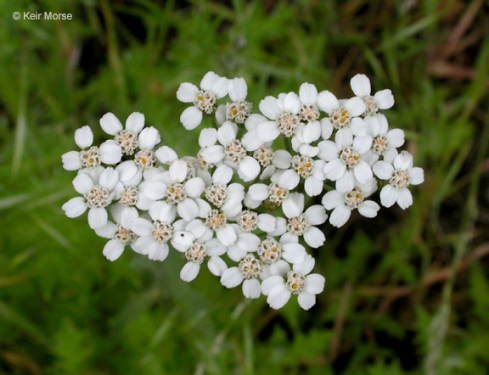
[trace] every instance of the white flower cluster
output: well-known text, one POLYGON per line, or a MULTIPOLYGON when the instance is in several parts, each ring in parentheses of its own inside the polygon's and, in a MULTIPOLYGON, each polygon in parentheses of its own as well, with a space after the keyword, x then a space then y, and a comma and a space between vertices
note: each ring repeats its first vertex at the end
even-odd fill
POLYGON ((301 84, 298 92, 281 93, 277 97, 267 96, 259 104, 260 113, 252 113, 252 104, 246 101, 247 85, 243 78, 229 79, 208 71, 198 86, 190 83, 182 83, 177 92, 178 101, 191 104, 183 112, 179 120, 187 130, 198 128, 206 114, 215 119, 214 127, 201 129, 199 140, 200 150, 196 157, 179 157, 173 148, 161 144, 157 128, 145 126, 145 116, 136 112, 128 117, 124 127, 115 115, 108 113, 100 119, 100 127, 112 138, 97 146, 93 146, 93 133, 87 125, 75 131, 75 142, 81 150, 68 152, 61 157, 65 170, 78 171, 72 185, 80 195, 64 203, 63 209, 68 217, 78 217, 88 210, 88 224, 99 236, 109 239, 102 252, 111 262, 119 258, 127 246, 152 260, 164 261, 172 248, 181 253, 186 262, 180 272, 181 279, 188 282, 196 278, 203 262, 227 289, 241 285, 245 298, 257 298, 264 294, 271 308, 278 309, 285 305, 293 294, 298 296, 298 305, 307 310, 316 303, 316 295, 324 290, 325 277, 312 272, 316 261, 306 249, 322 247, 326 239, 321 226, 327 222, 336 227, 343 227, 355 209, 365 217, 376 217, 380 205, 368 198, 381 187, 380 203, 387 208, 397 203, 403 210, 413 203, 408 187, 424 182, 423 169, 414 166, 411 154, 396 149, 404 144, 404 132, 399 129, 389 130, 388 121, 380 111, 391 108, 395 102, 389 89, 371 95, 370 80, 364 75, 357 75, 350 80, 354 97, 342 101, 329 91, 318 91, 314 84, 301 84), (229 101, 219 103, 226 96, 229 101))

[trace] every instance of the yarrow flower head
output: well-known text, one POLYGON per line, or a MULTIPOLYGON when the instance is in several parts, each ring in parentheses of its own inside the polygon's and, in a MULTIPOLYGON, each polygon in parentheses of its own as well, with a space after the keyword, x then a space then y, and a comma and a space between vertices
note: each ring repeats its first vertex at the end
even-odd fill
POLYGON ((355 215, 371 218, 377 216, 381 206, 390 207, 396 203, 404 210, 414 203, 410 187, 424 182, 424 170, 413 165, 413 154, 398 149, 406 142, 404 130, 390 128, 385 112, 394 105, 392 90, 386 89, 372 93, 370 80, 360 73, 350 80, 353 97, 341 99, 328 90, 319 90, 314 84, 305 82, 294 91, 265 96, 256 107, 248 99, 248 87, 243 77, 225 78, 211 71, 204 75, 199 85, 187 82, 181 84, 176 92, 177 100, 189 105, 181 112, 180 121, 185 129, 192 130, 201 125, 205 116, 214 123, 212 127, 203 126, 198 137, 198 153, 194 156, 181 156, 169 145, 160 143, 162 138, 156 127, 145 125, 145 115, 138 112, 130 113, 124 124, 111 112, 99 119, 101 128, 108 138, 99 145, 94 144, 94 134, 88 125, 76 130, 74 140, 79 149, 62 154, 63 169, 77 172, 72 185, 79 195, 61 206, 68 218, 76 218, 88 211, 88 223, 97 235, 108 239, 101 253, 111 262, 128 255, 127 247, 153 261, 164 261, 172 254, 181 260, 180 277, 184 282, 198 281, 202 269, 207 268, 226 289, 240 287, 244 298, 256 299, 264 295, 271 308, 279 309, 296 296, 300 307, 307 310, 314 306, 318 295, 325 288, 325 277, 312 271, 316 264, 311 252, 330 251, 325 232, 329 225, 340 229, 355 215))

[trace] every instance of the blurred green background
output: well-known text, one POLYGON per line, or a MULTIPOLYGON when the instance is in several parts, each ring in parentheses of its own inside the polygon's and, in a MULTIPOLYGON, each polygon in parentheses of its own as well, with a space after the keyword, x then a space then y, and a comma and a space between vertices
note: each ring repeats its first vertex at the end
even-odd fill
POLYGON ((464 1, 401 0, 377 1, 278 0, 100 1, 24 1, 0 0, 0 281, 0 374, 342 374, 349 375, 446 374, 489 375, 489 147, 489 2, 480 0, 464 1), (315 307, 304 313, 294 300, 279 312, 269 309, 264 298, 246 302, 239 288, 226 290, 205 271, 191 285, 178 280, 182 260, 174 254, 165 263, 155 263, 128 250, 113 264, 102 256, 104 241, 91 232, 84 217, 73 220, 65 217, 60 205, 75 195, 71 182, 75 174, 61 169, 61 154, 75 149, 73 131, 86 123, 96 130, 96 142, 103 138, 97 119, 110 110, 123 121, 135 110, 145 114, 147 124, 159 128, 164 142, 186 156, 197 152, 197 132, 185 133, 178 119, 185 106, 174 95, 180 82, 198 82, 209 69, 227 77, 242 76, 248 81, 248 99, 256 104, 264 96, 297 89, 306 81, 345 97, 350 96, 349 79, 358 72, 369 75, 374 91, 391 88, 397 104, 387 113, 391 126, 406 130, 406 148, 415 155, 415 164, 425 168, 426 183, 413 188, 415 203, 409 210, 383 209, 375 221, 354 216, 346 226, 334 231, 325 226, 328 240, 316 253, 316 269, 328 282, 315 307), (72 13, 71 21, 13 20, 14 11, 72 13))

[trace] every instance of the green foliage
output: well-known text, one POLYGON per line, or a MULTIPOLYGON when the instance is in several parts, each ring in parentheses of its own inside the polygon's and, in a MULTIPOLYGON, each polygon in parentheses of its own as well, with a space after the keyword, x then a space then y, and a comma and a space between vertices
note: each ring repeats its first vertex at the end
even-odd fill
POLYGON ((488 10, 482 1, 413 2, 281 0, 97 1, 0 1, 0 12, 4 17, 0 33, 0 253, 0 374, 211 374, 478 375, 487 373, 489 271, 487 261, 489 202, 487 184, 489 130, 487 85, 489 72, 488 10), (415 205, 405 212, 397 208, 381 211, 375 221, 353 216, 350 224, 334 232, 326 228, 327 244, 317 251, 317 271, 326 277, 326 288, 313 309, 305 313, 294 301, 279 312, 271 311, 263 300, 245 302, 240 290, 224 290, 216 278, 203 273, 189 286, 178 279, 182 261, 175 253, 163 264, 156 264, 127 250, 117 262, 111 264, 101 255, 105 242, 87 227, 86 218, 67 219, 60 206, 74 195, 71 182, 74 175, 61 168, 61 154, 75 148, 73 135, 76 128, 89 123, 99 140, 98 118, 110 110, 123 121, 133 110, 145 113, 147 123, 160 129, 164 141, 186 156, 197 151, 197 134, 184 131, 178 120, 184 106, 174 98, 180 82, 198 82, 209 69, 226 76, 243 76, 248 82, 250 100, 255 103, 266 95, 295 90, 305 81, 348 97, 350 77, 359 72, 369 74, 374 90, 392 88, 397 106, 389 114, 390 125, 406 130, 406 147, 425 170, 426 183, 413 189, 415 205), (72 12, 72 21, 15 20, 10 16, 15 12, 72 12))

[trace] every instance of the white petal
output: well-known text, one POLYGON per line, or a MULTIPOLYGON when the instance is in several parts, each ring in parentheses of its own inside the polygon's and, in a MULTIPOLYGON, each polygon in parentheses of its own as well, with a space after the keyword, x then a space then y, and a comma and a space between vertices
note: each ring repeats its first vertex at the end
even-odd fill
POLYGON ((197 264, 193 262, 187 262, 181 270, 180 273, 180 277, 183 281, 190 282, 194 280, 198 275, 200 270, 200 265, 197 264))
POLYGON ((245 182, 253 181, 259 174, 261 169, 259 162, 251 156, 245 156, 243 160, 239 163, 238 170, 239 177, 245 182))
POLYGON ((230 121, 226 122, 218 129, 217 134, 218 141, 224 146, 226 146, 230 144, 236 139, 237 129, 234 127, 230 121))
POLYGON ((320 137, 322 131, 320 123, 317 121, 315 121, 305 125, 303 133, 304 141, 304 142, 309 143, 317 141, 320 137))
POLYGON ((247 252, 256 252, 260 244, 260 238, 254 234, 250 233, 243 233, 239 235, 237 243, 239 247, 247 252))
POLYGON ((273 153, 273 157, 272 162, 276 167, 282 169, 286 169, 290 167, 292 156, 288 151, 284 150, 278 150, 273 153))
POLYGON ((106 209, 104 208, 91 208, 88 213, 88 221, 90 228, 95 229, 100 228, 106 224, 108 219, 108 215, 106 209))
POLYGON ((214 71, 210 71, 205 74, 200 83, 200 87, 205 90, 210 90, 215 83, 219 80, 220 76, 213 72, 214 71))
POLYGON ((163 146, 157 149, 155 153, 155 154, 159 161, 164 164, 168 164, 172 162, 178 158, 177 154, 174 150, 167 146, 163 146))
POLYGON ((227 288, 233 288, 239 285, 243 280, 243 276, 237 267, 232 267, 227 269, 223 272, 223 273, 220 280, 221 284, 227 288))
POLYGON ((422 168, 417 167, 413 167, 410 171, 409 173, 411 177, 411 179, 410 183, 413 185, 418 185, 424 182, 424 172, 422 168))
POLYGON ((321 194, 323 190, 323 181, 321 181, 313 177, 308 177, 310 178, 307 178, 304 185, 305 189, 306 192, 308 196, 313 197, 321 194))
POLYGON ((148 258, 151 260, 159 261, 163 261, 167 258, 169 251, 169 246, 165 244, 154 243, 152 244, 151 244, 148 250, 148 258))
POLYGON ((147 220, 142 218, 138 218, 133 221, 130 229, 136 234, 140 236, 150 236, 153 228, 153 224, 147 220))
POLYGON ((347 222, 351 215, 351 210, 347 208, 344 204, 339 204, 333 211, 330 216, 329 221, 333 226, 338 227, 338 228, 342 226, 347 222))
POLYGON ((234 101, 244 101, 247 95, 247 88, 246 81, 242 78, 235 78, 231 80, 230 79, 228 88, 229 90, 229 97, 234 101))
POLYGON ((145 122, 145 118, 144 114, 138 112, 134 112, 130 114, 130 116, 126 119, 125 128, 128 130, 130 130, 137 134, 139 134, 144 127, 145 122))
POLYGON ((257 224, 259 229, 265 232, 273 232, 276 228, 276 218, 273 216, 269 214, 261 214, 259 215, 258 216, 258 220, 257 224))
POLYGON ((392 94, 391 90, 387 89, 377 92, 374 96, 374 97, 377 103, 379 109, 387 109, 391 108, 394 104, 394 98, 392 94))
POLYGON ((209 260, 207 264, 209 270, 213 275, 217 276, 221 276, 223 273, 227 268, 227 266, 225 262, 221 258, 217 256, 212 256, 209 260))
POLYGON ((117 231, 117 225, 112 222, 108 221, 105 225, 100 228, 96 229, 95 232, 98 236, 103 238, 112 239, 116 233, 117 231))
POLYGON ((177 91, 176 95, 178 100, 185 103, 192 103, 194 100, 199 90, 195 85, 186 82, 181 84, 180 85, 177 91))
POLYGON ((373 178, 373 175, 372 170, 368 164, 364 161, 362 160, 355 166, 353 170, 355 178, 362 184, 366 183, 373 178))
POLYGON ((220 77, 212 86, 209 90, 214 93, 218 99, 223 97, 227 95, 228 93, 228 79, 224 77, 220 77))
POLYGON ((121 213, 120 222, 121 226, 124 228, 129 229, 131 228, 132 224, 139 216, 138 212, 135 208, 131 207, 124 207, 121 213))
POLYGON ((262 141, 258 138, 256 130, 246 132, 242 138, 241 142, 244 148, 248 151, 254 151, 261 147, 263 145, 263 141, 262 141))
POLYGON ((258 138, 263 142, 270 142, 274 140, 280 135, 280 131, 275 121, 268 121, 263 123, 262 123, 258 126, 256 130, 258 138))
POLYGON ((300 177, 299 176, 295 171, 291 170, 285 170, 280 177, 278 181, 278 185, 285 189, 290 190, 294 189, 298 185, 300 181, 300 177))
POLYGON ((327 141, 322 141, 318 144, 319 150, 319 155, 318 153, 319 158, 325 161, 330 161, 334 159, 337 159, 340 151, 336 143, 332 141, 326 140, 327 141))
POLYGON ((339 108, 339 104, 338 100, 335 95, 328 91, 323 91, 321 92, 320 92, 317 99, 318 107, 323 111, 329 114, 334 110, 338 108, 339 108))
POLYGON ((83 149, 87 148, 91 146, 93 142, 93 134, 89 126, 87 125, 80 128, 75 131, 75 141, 76 145, 82 149, 83 149))
POLYGON ((108 260, 113 261, 117 260, 122 254, 124 250, 125 246, 123 242, 114 239, 107 242, 103 249, 103 254, 108 260))
POLYGON ((381 204, 385 207, 391 207, 397 201, 398 197, 398 192, 396 188, 395 188, 391 185, 387 185, 382 188, 382 189, 380 193, 381 204))
POLYGON ((192 220, 199 216, 199 207, 196 202, 192 199, 191 198, 187 198, 181 202, 177 205, 177 211, 180 217, 187 221, 188 221, 192 220))
POLYGON ((284 284, 284 280, 282 276, 278 275, 273 275, 264 279, 261 285, 262 292, 264 295, 268 295, 273 288, 278 285, 282 285, 284 284))
POLYGON ((79 173, 74 179, 72 182, 73 185, 75 190, 79 193, 83 195, 88 192, 92 188, 94 184, 92 179, 91 179, 89 175, 83 173, 79 173))
POLYGON ((268 118, 273 120, 277 119, 281 111, 277 104, 277 99, 271 96, 267 96, 260 102, 259 107, 260 111, 268 118))
POLYGON ((362 154, 366 152, 371 148, 372 142, 372 137, 368 136, 360 137, 356 136, 353 142, 353 148, 355 148, 358 152, 358 153, 362 154))
POLYGON ((123 129, 123 127, 121 123, 117 117, 112 113, 106 113, 99 121, 100 125, 104 131, 106 133, 110 135, 115 135, 115 134, 123 129))
POLYGON ((359 205, 358 210, 358 211, 361 215, 365 217, 372 218, 376 216, 378 211, 380 207, 376 202, 368 200, 359 205))
POLYGON ((228 246, 232 244, 236 241, 237 237, 236 233, 232 227, 233 226, 227 225, 223 228, 219 228, 221 229, 216 230, 216 235, 219 240, 224 246, 228 246))
POLYGON ((315 259, 310 255, 307 255, 305 259, 302 263, 294 265, 293 268, 294 270, 303 274, 304 275, 306 275, 310 273, 314 267, 315 263, 315 259))
POLYGON ((165 194, 167 187, 162 181, 144 181, 139 187, 140 190, 144 195, 153 200, 157 200, 162 199, 165 195, 165 194))
POLYGON ((342 149, 343 147, 347 147, 352 145, 353 141, 353 134, 351 129, 349 128, 343 128, 338 130, 335 136, 335 141, 338 149, 342 149))
POLYGON ((118 172, 114 169, 110 167, 111 168, 106 168, 101 175, 99 181, 99 185, 106 188, 110 190, 113 190, 119 181, 119 176, 118 172))
POLYGON ((223 160, 224 156, 224 148, 220 145, 215 145, 207 147, 201 151, 201 155, 205 162, 209 164, 215 164, 223 160))
POLYGON ((118 172, 120 180, 121 181, 125 183, 135 177, 139 170, 133 160, 126 160, 118 165, 116 168, 117 173, 118 172))
POLYGON ((287 218, 294 218, 300 215, 304 208, 304 195, 300 193, 291 193, 285 201, 283 202, 282 207, 284 213, 287 218))
POLYGON ((106 164, 110 164, 110 165, 119 163, 122 157, 122 151, 120 146, 113 140, 109 140, 102 143, 99 148, 100 152, 101 161, 106 164))
POLYGON ((291 292, 284 286, 286 285, 278 285, 273 288, 270 291, 268 295, 267 302, 270 306, 271 308, 275 309, 279 309, 283 307, 289 300, 291 296, 291 292))
POLYGON ((202 129, 199 135, 199 146, 202 148, 210 146, 215 144, 217 140, 217 130, 212 128, 206 128, 202 129))
POLYGON ((304 261, 307 254, 303 246, 299 244, 291 243, 289 243, 282 246, 283 251, 282 256, 283 259, 292 264, 301 263, 304 261))
POLYGON ((332 160, 326 164, 323 170, 329 180, 335 181, 342 177, 345 173, 346 171, 346 167, 344 163, 339 159, 334 159, 332 160))
POLYGON ((299 97, 296 93, 292 92, 290 92, 285 95, 283 103, 284 107, 284 110, 293 114, 298 114, 301 108, 301 103, 299 97))
POLYGON ((231 180, 233 176, 233 171, 229 166, 225 165, 220 165, 222 166, 217 167, 214 173, 213 174, 212 179, 214 184, 227 185, 231 180))
POLYGON ((316 86, 313 84, 307 83, 303 83, 300 87, 299 92, 299 96, 302 103, 306 105, 312 105, 316 104, 318 93, 316 86))
POLYGON ((170 179, 175 182, 182 182, 186 179, 188 170, 188 168, 187 164, 184 160, 178 159, 171 163, 169 170, 170 178, 170 179))
POLYGON ((155 147, 155 145, 159 143, 161 139, 160 135, 157 129, 153 127, 149 127, 144 129, 140 132, 138 139, 139 147, 140 149, 151 150, 155 147))
POLYGON ((68 218, 73 218, 77 217, 83 214, 87 209, 87 207, 85 201, 82 197, 75 197, 63 204, 62 208, 68 218))
POLYGON ((201 111, 196 107, 194 106, 190 106, 183 111, 180 117, 180 121, 184 127, 184 128, 188 130, 192 130, 199 126, 202 121, 203 115, 201 111))
POLYGON ((62 159, 63 167, 65 170, 72 171, 80 169, 82 165, 81 164, 80 159, 79 152, 75 151, 71 151, 62 155, 62 159))
POLYGON ((397 202, 399 206, 403 209, 405 209, 411 206, 413 202, 413 198, 411 193, 408 188, 398 189, 398 195, 397 202))
POLYGON ((334 128, 332 123, 329 118, 324 118, 320 120, 321 128, 321 135, 322 139, 327 140, 330 138, 333 132, 334 128))
POLYGON ((408 152, 407 151, 403 151, 394 159, 393 164, 396 169, 407 170, 411 169, 413 164, 413 159, 412 155, 408 152))
POLYGON ((195 177, 190 179, 185 183, 185 191, 188 196, 194 198, 199 197, 205 189, 205 184, 203 180, 199 177, 195 177))
POLYGON ((377 177, 383 180, 388 180, 391 178, 394 171, 393 165, 384 161, 377 161, 373 166, 373 171, 377 177))
POLYGON ((243 293, 246 298, 253 299, 259 298, 261 294, 261 287, 260 283, 257 279, 253 278, 253 279, 244 280, 243 282, 242 289, 243 293))
POLYGON ((175 232, 172 238, 172 245, 176 246, 175 247, 175 248, 184 249, 188 248, 192 245, 195 240, 195 236, 190 232, 181 230, 175 232))
POLYGON ((318 248, 323 245, 326 240, 324 233, 322 231, 315 227, 311 227, 310 229, 305 232, 303 236, 305 241, 310 247, 314 248, 318 248))
POLYGON ((346 101, 344 106, 349 112, 351 117, 359 116, 365 112, 366 106, 365 102, 360 98, 358 97, 354 97, 346 101))
POLYGON ((321 205, 313 205, 308 208, 304 213, 305 217, 311 225, 319 225, 324 223, 327 219, 327 215, 325 209, 326 208, 321 205))
POLYGON ((386 136, 389 146, 397 148, 403 145, 405 140, 405 135, 403 130, 399 129, 393 129, 388 132, 387 132, 386 136))
POLYGON ((249 189, 248 191, 248 195, 254 200, 262 201, 268 198, 269 195, 268 190, 268 186, 264 184, 253 184, 249 189))
POLYGON ((298 302, 301 307, 305 310, 309 310, 311 307, 315 305, 316 301, 316 296, 312 294, 310 294, 306 292, 303 292, 299 294, 298 298, 298 302))
POLYGON ((328 192, 324 195, 322 199, 322 203, 323 205, 326 209, 331 210, 335 208, 339 205, 344 203, 344 201, 343 194, 337 191, 337 190, 333 190, 328 192))
POLYGON ((357 74, 351 79, 350 84, 352 90, 356 96, 361 97, 369 96, 371 91, 371 86, 369 78, 366 75, 362 74, 357 74))
POLYGON ((367 135, 368 131, 368 126, 365 120, 362 119, 358 117, 356 117, 350 120, 350 128, 354 136, 363 137, 367 135))
POLYGON ((305 290, 307 293, 314 294, 318 294, 322 292, 323 292, 325 283, 325 277, 319 274, 311 274, 306 277, 306 286, 305 290))

